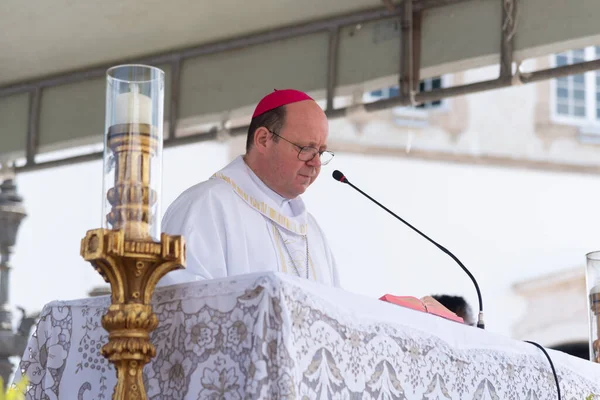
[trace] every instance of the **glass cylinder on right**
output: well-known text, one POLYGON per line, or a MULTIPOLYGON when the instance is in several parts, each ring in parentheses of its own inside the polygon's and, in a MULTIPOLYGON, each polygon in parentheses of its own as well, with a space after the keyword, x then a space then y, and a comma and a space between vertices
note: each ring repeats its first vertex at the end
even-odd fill
POLYGON ((591 252, 586 255, 586 284, 589 315, 589 342, 590 360, 600 364, 600 251, 591 252))

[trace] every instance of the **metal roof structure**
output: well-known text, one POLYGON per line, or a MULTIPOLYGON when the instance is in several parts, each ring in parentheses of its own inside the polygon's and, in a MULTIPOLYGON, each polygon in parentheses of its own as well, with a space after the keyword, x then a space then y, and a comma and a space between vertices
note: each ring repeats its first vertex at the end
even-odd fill
POLYGON ((521 74, 519 64, 526 59, 600 43, 600 28, 595 17, 600 14, 600 3, 596 0, 381 0, 305 0, 301 2, 267 0, 216 2, 208 0, 154 0, 56 1, 33 0, 29 2, 6 0, 0 4, 0 24, 3 28, 0 46, 0 161, 15 160, 18 172, 101 158, 100 151, 43 161, 42 153, 103 141, 105 69, 113 65, 132 62, 154 65, 165 70, 167 81, 165 105, 165 147, 215 138, 221 128, 233 135, 245 133, 244 118, 258 99, 274 88, 295 87, 322 99, 330 118, 343 117, 358 106, 369 111, 429 101, 599 69, 600 60, 521 74), (497 79, 418 93, 419 79, 495 64, 500 66, 497 79), (378 88, 400 82, 400 96, 371 103, 335 108, 335 98, 341 95, 351 95, 358 90, 378 88))

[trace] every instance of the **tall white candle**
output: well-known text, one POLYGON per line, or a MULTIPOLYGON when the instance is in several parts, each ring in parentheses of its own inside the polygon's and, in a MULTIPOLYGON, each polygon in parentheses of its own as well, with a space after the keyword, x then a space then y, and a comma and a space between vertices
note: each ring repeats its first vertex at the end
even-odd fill
POLYGON ((140 93, 137 85, 133 85, 131 92, 121 94, 116 97, 115 104, 115 118, 114 123, 117 124, 138 123, 143 124, 152 124, 152 101, 149 97, 140 93))

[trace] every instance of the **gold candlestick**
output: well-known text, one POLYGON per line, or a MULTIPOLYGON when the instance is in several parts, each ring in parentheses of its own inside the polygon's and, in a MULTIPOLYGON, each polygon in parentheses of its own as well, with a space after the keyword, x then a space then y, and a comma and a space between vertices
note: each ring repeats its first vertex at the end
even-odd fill
POLYGON ((115 165, 115 171, 114 186, 108 190, 106 197, 111 206, 110 212, 106 216, 107 222, 115 229, 124 229, 126 237, 130 239, 143 240, 151 239, 151 226, 153 222, 152 209, 157 204, 157 193, 151 186, 151 175, 150 167, 152 157, 156 156, 156 151, 158 147, 158 136, 152 126, 148 124, 119 124, 109 128, 107 140, 107 144, 114 155, 115 165))
POLYGON ((105 144, 105 196, 107 210, 103 211, 105 228, 88 231, 81 243, 81 256, 89 261, 111 287, 111 304, 102 319, 102 325, 109 334, 109 342, 102 347, 102 355, 116 366, 117 382, 112 399, 145 400, 147 396, 143 383, 143 368, 157 352, 150 341, 149 333, 157 327, 158 320, 152 309, 151 300, 156 285, 161 278, 172 270, 183 268, 185 261, 185 245, 182 237, 163 234, 157 239, 159 230, 157 181, 160 182, 160 163, 152 164, 160 155, 162 147, 162 104, 164 74, 158 69, 142 66, 123 66, 110 69, 107 90, 107 132, 105 144), (140 89, 145 84, 150 86, 146 100, 140 89), (130 93, 127 88, 135 88, 130 93))

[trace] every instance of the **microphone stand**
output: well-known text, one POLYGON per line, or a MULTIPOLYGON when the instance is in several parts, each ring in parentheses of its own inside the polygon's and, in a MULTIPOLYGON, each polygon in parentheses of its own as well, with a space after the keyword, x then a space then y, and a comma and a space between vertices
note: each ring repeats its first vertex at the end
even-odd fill
POLYGON ((433 244, 443 252, 452 258, 463 270, 470 278, 474 285, 477 293, 479 306, 479 311, 477 323, 477 327, 481 329, 485 329, 485 325, 483 317, 483 302, 479 286, 476 280, 472 274, 457 257, 444 247, 439 244, 420 231, 409 223, 397 215, 357 187, 348 181, 344 174, 337 170, 335 170, 332 175, 335 180, 347 184, 380 207, 399 220, 423 237, 433 244))

